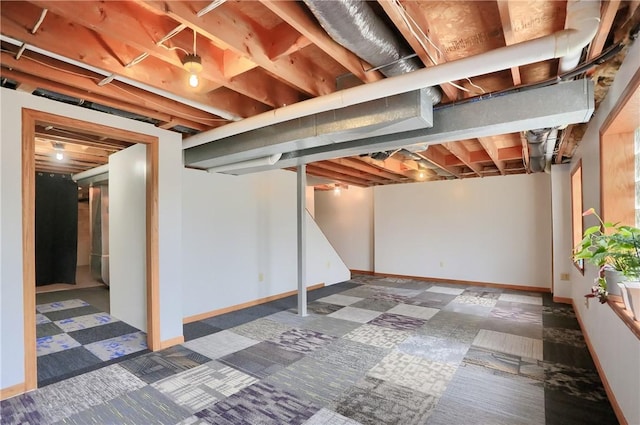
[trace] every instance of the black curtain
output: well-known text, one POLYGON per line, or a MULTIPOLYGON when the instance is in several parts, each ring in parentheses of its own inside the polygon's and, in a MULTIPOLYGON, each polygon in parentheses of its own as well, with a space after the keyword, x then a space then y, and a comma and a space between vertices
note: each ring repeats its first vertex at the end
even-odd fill
POLYGON ((58 283, 76 284, 78 209, 78 194, 77 185, 68 175, 44 173, 36 173, 35 225, 36 286, 58 283))

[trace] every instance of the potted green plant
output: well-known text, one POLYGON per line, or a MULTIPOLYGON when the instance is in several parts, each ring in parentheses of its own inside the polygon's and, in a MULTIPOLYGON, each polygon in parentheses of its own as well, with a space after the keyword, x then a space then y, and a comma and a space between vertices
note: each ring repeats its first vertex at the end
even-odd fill
POLYGON ((598 298, 601 303, 606 302, 608 294, 608 287, 610 283, 605 276, 605 270, 610 267, 624 276, 624 282, 620 284, 626 308, 631 308, 637 321, 640 315, 640 229, 636 227, 604 222, 592 207, 584 212, 582 216, 594 215, 599 221, 598 225, 587 228, 584 232, 583 239, 574 249, 573 256, 574 260, 583 260, 600 267, 599 276, 594 283, 591 293, 584 296, 598 298))

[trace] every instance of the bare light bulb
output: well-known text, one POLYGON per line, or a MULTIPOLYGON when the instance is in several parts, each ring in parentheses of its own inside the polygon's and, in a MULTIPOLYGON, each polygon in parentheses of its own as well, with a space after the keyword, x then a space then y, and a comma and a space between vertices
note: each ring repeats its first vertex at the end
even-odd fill
POLYGON ((341 188, 339 186, 335 186, 337 187, 334 187, 333 192, 335 196, 339 196, 341 193, 341 188))
POLYGON ((426 177, 425 173, 422 170, 420 173, 419 171, 418 178, 421 180, 425 179, 426 177))
POLYGON ((196 88, 199 84, 199 80, 198 76, 194 73, 191 73, 189 79, 189 84, 192 88, 196 88))
POLYGON ((56 155, 55 156, 57 160, 62 161, 64 157, 63 153, 61 152, 56 152, 56 155))

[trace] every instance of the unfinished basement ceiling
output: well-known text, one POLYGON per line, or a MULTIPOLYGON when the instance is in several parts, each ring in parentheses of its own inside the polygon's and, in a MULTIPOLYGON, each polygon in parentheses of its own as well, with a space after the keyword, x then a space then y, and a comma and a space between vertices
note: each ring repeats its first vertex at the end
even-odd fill
MULTIPOLYGON (((339 42, 357 51, 332 31, 331 26, 345 27, 329 14, 322 18, 312 13, 314 1, 135 1, 40 1, 2 2, 0 28, 2 39, 1 68, 2 86, 40 95, 60 95, 60 100, 150 123, 189 136, 282 107, 333 93, 350 86, 368 84, 387 78, 387 67, 374 66, 360 58, 365 56, 372 62, 377 59, 359 52, 360 57, 339 42), (189 75, 182 63, 187 53, 194 53, 194 32, 197 52, 202 62, 198 88, 188 86, 189 75)), ((567 2, 554 0, 442 1, 379 0, 365 5, 385 27, 386 35, 394 38, 401 57, 414 62, 416 68, 431 67, 552 34, 565 28, 567 2)), ((308 164, 307 173, 336 182, 364 186, 450 178, 463 178, 526 173, 532 170, 529 158, 531 148, 523 131, 430 144, 429 148, 412 152, 397 150, 325 159, 308 164)), ((596 105, 602 99, 624 55, 630 32, 640 22, 638 1, 602 1, 600 9, 600 22, 592 42, 585 48, 579 63, 589 64, 606 52, 605 58, 569 77, 595 80, 596 105)), ((525 87, 557 78, 558 60, 553 59, 441 84, 442 100, 434 106, 435 110, 517 87, 525 87)), ((560 163, 569 160, 580 139, 582 125, 572 125, 558 132, 551 162, 560 163)), ((41 167, 52 166, 44 160, 51 157, 52 141, 43 138, 41 167)), ((85 158, 77 157, 76 162, 98 161, 102 154, 85 149, 85 158)))

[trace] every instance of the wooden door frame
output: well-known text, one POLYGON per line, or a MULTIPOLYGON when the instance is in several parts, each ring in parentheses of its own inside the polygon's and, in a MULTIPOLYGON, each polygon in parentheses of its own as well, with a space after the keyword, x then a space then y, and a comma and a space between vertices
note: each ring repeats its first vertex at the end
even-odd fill
POLYGON ((147 313, 147 345, 153 351, 160 349, 159 264, 158 205, 159 180, 158 176, 159 156, 159 141, 158 137, 116 128, 26 108, 22 108, 22 217, 23 293, 24 317, 25 391, 37 388, 36 318, 35 248, 35 129, 38 122, 64 129, 79 130, 92 135, 114 138, 134 143, 146 144, 146 291, 147 313))

